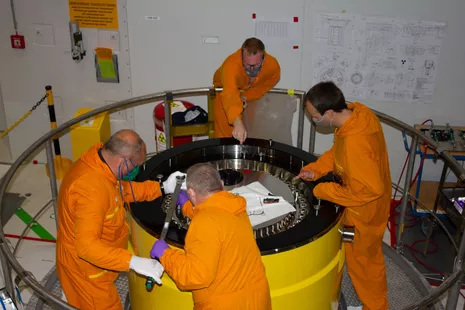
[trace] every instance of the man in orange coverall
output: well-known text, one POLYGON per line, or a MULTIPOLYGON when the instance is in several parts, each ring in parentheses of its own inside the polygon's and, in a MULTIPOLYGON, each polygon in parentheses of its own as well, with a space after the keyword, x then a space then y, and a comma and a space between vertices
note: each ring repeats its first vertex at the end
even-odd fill
POLYGON ((217 170, 210 164, 200 163, 189 168, 187 172, 187 193, 182 191, 177 204, 183 206, 183 214, 191 219, 185 242, 184 252, 176 249, 170 249, 164 240, 156 240, 150 253, 153 258, 159 258, 166 271, 180 289, 193 291, 194 310, 212 309, 231 310, 271 310, 271 300, 269 288, 264 266, 261 257, 246 210, 246 199, 223 190, 223 183, 217 170))
POLYGON ((225 137, 233 137, 243 143, 247 137, 246 129, 242 120, 242 112, 248 101, 254 101, 260 99, 280 81, 280 67, 277 60, 265 51, 265 47, 262 41, 256 38, 248 38, 243 44, 241 48, 234 53, 227 57, 221 66, 215 73, 213 79, 213 86, 224 89, 216 98, 214 104, 214 133, 216 138, 225 137))
POLYGON ((388 221, 391 195, 391 181, 387 150, 384 135, 380 122, 374 113, 367 107, 357 102, 347 105, 343 94, 339 88, 331 82, 322 82, 312 87, 306 95, 306 109, 313 122, 319 125, 335 127, 334 142, 332 148, 323 154, 316 162, 308 164, 300 172, 299 177, 310 181, 317 180, 331 171, 340 182, 330 182, 317 184, 313 191, 314 196, 346 207, 343 220, 344 224, 350 226, 355 226, 354 244, 345 243, 347 269, 357 294, 365 309, 375 310, 388 309, 386 273, 382 245, 382 239, 388 221))
MULTIPOLYGON (((133 256, 128 250, 128 226, 125 220, 126 212, 123 203, 139 200, 153 200, 161 195, 160 182, 146 181, 142 183, 131 182, 137 173, 140 165, 144 164, 146 153, 146 147, 140 136, 130 130, 123 130, 114 134, 104 145, 100 144, 94 146, 76 161, 62 182, 58 199, 58 229, 56 255, 57 273, 68 303, 79 309, 123 309, 114 283, 119 271, 127 271, 131 269, 144 276, 154 278, 160 285, 163 272, 163 266, 152 259, 133 256)), ((173 193, 176 182, 175 177, 181 172, 175 172, 162 184, 166 193, 173 193)))

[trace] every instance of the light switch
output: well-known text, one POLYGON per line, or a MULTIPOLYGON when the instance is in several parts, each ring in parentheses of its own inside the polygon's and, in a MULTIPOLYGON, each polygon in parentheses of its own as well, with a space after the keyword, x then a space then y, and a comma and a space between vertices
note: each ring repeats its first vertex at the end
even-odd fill
POLYGON ((53 25, 43 24, 32 24, 31 27, 32 34, 31 36, 33 39, 33 44, 37 45, 46 46, 53 46, 55 45, 54 38, 54 30, 53 25))
POLYGON ((219 37, 217 36, 202 36, 202 43, 205 44, 219 44, 219 37))

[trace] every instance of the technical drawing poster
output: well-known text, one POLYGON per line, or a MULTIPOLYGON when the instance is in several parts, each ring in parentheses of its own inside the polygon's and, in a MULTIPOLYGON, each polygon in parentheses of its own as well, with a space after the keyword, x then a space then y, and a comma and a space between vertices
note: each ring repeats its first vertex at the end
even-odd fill
POLYGON ((346 14, 319 13, 316 19, 312 50, 313 54, 313 85, 321 81, 331 80, 341 88, 347 97, 385 101, 392 101, 428 103, 434 98, 436 75, 440 50, 446 27, 446 23, 389 19, 346 14))

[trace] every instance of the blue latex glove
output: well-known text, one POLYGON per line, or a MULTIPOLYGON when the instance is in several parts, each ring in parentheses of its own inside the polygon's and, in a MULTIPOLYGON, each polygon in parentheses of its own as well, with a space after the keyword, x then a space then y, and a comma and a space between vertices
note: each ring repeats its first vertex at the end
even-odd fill
POLYGON ((167 243, 163 240, 157 240, 152 247, 151 252, 150 250, 150 255, 153 259, 157 258, 160 259, 163 255, 165 250, 170 248, 167 243))
POLYGON ((182 208, 184 205, 189 199, 188 194, 187 196, 187 191, 183 190, 181 190, 178 197, 177 202, 177 206, 182 208))

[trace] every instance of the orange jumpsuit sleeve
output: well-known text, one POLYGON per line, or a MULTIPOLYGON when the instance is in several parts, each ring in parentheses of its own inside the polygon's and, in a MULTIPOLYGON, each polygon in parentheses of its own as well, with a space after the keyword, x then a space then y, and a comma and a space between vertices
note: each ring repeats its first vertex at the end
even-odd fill
POLYGON ((334 167, 334 156, 333 151, 334 147, 333 147, 327 151, 320 156, 316 161, 305 166, 302 170, 311 171, 315 172, 315 177, 309 180, 317 180, 332 171, 333 171, 334 167))
POLYGON ((151 201, 161 196, 160 184, 156 181, 147 180, 143 182, 131 182, 131 185, 129 183, 128 181, 122 181, 124 200, 126 202, 134 202, 134 198, 131 190, 131 186, 134 191, 134 195, 137 201, 151 201))
POLYGON ((223 88, 222 95, 221 93, 223 107, 230 125, 233 125, 234 121, 241 116, 243 109, 243 102, 240 95, 239 88, 237 81, 237 77, 241 74, 238 71, 238 67, 236 63, 232 61, 227 61, 223 66, 221 80, 222 80, 223 88))
POLYGON ((369 152, 370 146, 361 144, 360 141, 353 141, 351 144, 348 140, 345 147, 349 156, 345 159, 346 163, 345 168, 348 182, 342 185, 332 182, 318 184, 314 189, 313 193, 317 197, 347 207, 359 207, 380 198, 384 192, 384 183, 379 172, 378 163, 369 152))
POLYGON ((184 252, 176 249, 167 249, 161 258, 161 262, 169 276, 173 279, 177 286, 182 290, 195 290, 208 287, 215 279, 219 260, 221 247, 220 236, 220 227, 217 220, 213 219, 208 214, 196 213, 195 219, 191 222, 185 242, 184 252))
POLYGON ((182 210, 182 212, 184 216, 189 218, 192 219, 194 213, 194 209, 191 201, 189 200, 183 205, 182 210))
POLYGON ((90 184, 82 184, 82 182, 77 182, 70 193, 70 197, 75 203, 75 222, 74 243, 77 253, 80 258, 100 268, 117 271, 128 271, 130 262, 132 256, 128 250, 109 246, 101 241, 103 226, 109 201, 115 197, 109 197, 105 188, 94 183, 90 184))
POLYGON ((263 76, 260 82, 257 81, 257 85, 245 91, 242 95, 249 101, 253 101, 261 99, 262 97, 278 83, 280 79, 280 66, 276 61, 271 67, 267 69, 267 72, 263 76))

